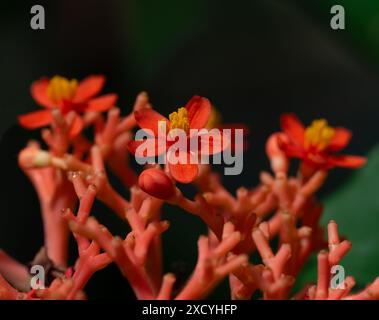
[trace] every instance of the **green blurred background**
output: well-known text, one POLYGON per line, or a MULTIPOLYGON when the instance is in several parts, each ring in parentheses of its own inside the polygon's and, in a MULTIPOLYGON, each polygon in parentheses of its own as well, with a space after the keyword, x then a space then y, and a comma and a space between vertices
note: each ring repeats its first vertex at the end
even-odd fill
MULTIPOLYGON (((187 1, 171 0, 151 1, 139 0, 56 0, 52 1, 3 1, 0 5, 0 64, 1 68, 0 87, 1 98, 0 107, 1 161, 6 189, 1 193, 2 215, 0 222, 0 245, 23 262, 29 261, 42 242, 38 204, 30 184, 18 169, 16 162, 17 152, 34 133, 27 133, 16 125, 16 115, 37 109, 29 94, 30 83, 41 76, 59 74, 80 79, 90 73, 104 73, 108 79, 105 91, 120 93, 119 106, 125 113, 130 112, 134 97, 141 90, 148 91, 155 108, 166 114, 184 103, 194 94, 206 95, 222 113, 225 122, 244 122, 251 127, 250 148, 245 157, 245 168, 242 176, 225 178, 226 186, 232 190, 241 185, 249 187, 257 183, 259 171, 269 167, 264 151, 265 140, 271 132, 278 129, 279 114, 286 111, 295 111, 306 123, 317 117, 325 117, 334 125, 342 125, 352 129, 355 134, 347 152, 369 155, 369 165, 352 176, 347 170, 334 170, 322 194, 326 204, 325 222, 332 217, 340 223, 341 231, 353 241, 353 250, 344 261, 346 272, 355 276, 359 286, 373 279, 379 272, 379 233, 379 201, 376 194, 379 186, 379 150, 375 148, 379 135, 379 2, 371 0, 332 1, 328 0, 254 0, 246 1, 196 0, 187 1), (46 11, 46 29, 34 31, 30 27, 30 7, 35 4, 43 5, 46 11), (330 7, 337 4, 343 5, 346 12, 346 29, 335 31, 330 28, 330 7)), ((166 270, 174 270, 185 278, 192 268, 196 254, 196 238, 206 230, 197 219, 168 207, 166 215, 173 225, 165 237, 166 270)), ((99 274, 89 285, 89 296, 95 298, 108 298, 107 289, 117 287, 120 297, 131 295, 113 267, 99 274)), ((98 206, 99 217, 105 224, 109 223, 118 232, 124 232, 119 222, 98 206)), ((300 278, 301 282, 315 279, 315 271, 311 264, 300 278)), ((221 289, 214 297, 226 297, 221 289)))

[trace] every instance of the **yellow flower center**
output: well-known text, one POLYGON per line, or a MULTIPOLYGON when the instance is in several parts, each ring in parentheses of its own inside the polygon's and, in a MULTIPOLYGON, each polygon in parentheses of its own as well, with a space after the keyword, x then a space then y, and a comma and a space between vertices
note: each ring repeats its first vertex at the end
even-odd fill
POLYGON ((306 128, 305 135, 305 147, 315 147, 319 151, 324 150, 330 143, 335 133, 334 128, 328 126, 328 122, 324 119, 317 119, 319 120, 314 120, 310 126, 306 128))
POLYGON ((66 78, 56 75, 50 81, 48 86, 47 91, 48 96, 53 102, 58 103, 64 100, 71 100, 74 96, 76 92, 78 84, 77 80, 75 79, 69 80, 66 78))
POLYGON ((180 107, 177 112, 173 112, 169 115, 170 125, 170 129, 181 129, 188 133, 190 128, 187 109, 184 107, 180 107))

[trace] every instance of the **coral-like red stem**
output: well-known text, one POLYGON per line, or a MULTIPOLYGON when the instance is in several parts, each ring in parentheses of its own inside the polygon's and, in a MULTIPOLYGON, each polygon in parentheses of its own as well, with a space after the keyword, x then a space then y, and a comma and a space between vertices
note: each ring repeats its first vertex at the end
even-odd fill
POLYGON ((180 300, 193 299, 200 299, 207 295, 219 282, 225 276, 237 270, 242 266, 247 263, 247 255, 232 256, 227 260, 227 254, 237 245, 240 240, 240 233, 234 231, 230 233, 231 229, 230 222, 224 226, 224 236, 220 243, 213 250, 209 245, 209 239, 203 236, 198 239, 198 253, 199 251, 198 261, 193 274, 185 286, 175 298, 180 300))
POLYGON ((114 238, 104 226, 99 225, 95 218, 89 217, 85 224, 81 225, 73 221, 70 222, 70 228, 73 232, 78 233, 94 240, 103 248, 116 263, 124 275, 128 280, 136 294, 137 298, 142 299, 150 299, 154 298, 154 293, 145 273, 136 264, 136 258, 130 248, 126 244, 125 246, 120 238, 114 238))
POLYGON ((318 256, 317 261, 318 259, 318 266, 317 285, 315 298, 318 299, 325 299, 328 297, 328 293, 330 274, 330 270, 328 258, 328 253, 324 251, 321 251, 318 256))
POLYGON ((25 266, 8 255, 7 253, 0 249, 0 274, 6 278, 14 287, 22 291, 28 291, 30 288, 30 279, 31 277, 28 270, 25 266))
MULTIPOLYGON (((150 127, 160 116, 152 108, 146 93, 142 91, 136 99, 131 113, 123 117, 118 108, 108 104, 106 116, 97 111, 85 111, 82 116, 73 111, 63 114, 57 109, 52 109, 52 122, 50 128, 42 130, 42 137, 49 149, 43 151, 36 142, 31 142, 19 155, 19 163, 34 185, 41 205, 47 255, 52 260, 54 279, 48 288, 28 291, 26 284, 30 278, 26 268, 0 250, 0 278, 0 298, 13 299, 85 299, 83 289, 94 273, 114 262, 129 282, 138 299, 204 299, 224 277, 229 276, 232 299, 250 299, 257 290, 261 291, 263 299, 288 299, 296 277, 313 251, 319 251, 317 285, 308 285, 295 295, 293 299, 379 299, 379 278, 360 292, 351 294, 355 282, 353 277, 347 277, 341 286, 330 288, 331 271, 352 248, 349 240, 341 240, 336 222, 332 221, 328 224, 328 242, 324 240, 320 219, 323 208, 317 199, 316 194, 325 181, 330 164, 327 151, 317 154, 326 165, 312 164, 306 142, 300 143, 305 131, 293 115, 282 117, 283 132, 273 133, 267 141, 266 150, 273 173, 261 172, 259 185, 251 189, 240 186, 233 195, 221 182, 220 175, 211 171, 210 165, 199 165, 199 174, 194 183, 199 192, 192 201, 179 190, 168 167, 150 166, 138 177, 128 164, 129 158, 128 147, 131 141, 134 127, 143 123, 150 127), (201 236, 198 241, 198 259, 192 275, 175 296, 173 292, 175 277, 171 272, 163 276, 161 235, 170 227, 168 221, 161 220, 161 208, 165 201, 201 218, 208 228, 208 236, 201 236), (130 232, 123 238, 113 235, 91 215, 95 200, 100 200, 130 226, 130 232), (59 272, 60 266, 66 267, 67 254, 68 228, 77 242, 78 257, 73 268, 67 269, 66 273, 59 272), (108 179, 107 168, 111 170, 130 191, 130 202, 115 190, 108 179), (289 157, 301 155, 302 160, 296 177, 289 176, 289 157), (257 250, 263 263, 254 265, 248 262, 248 255, 257 250), (79 132, 82 126, 95 129, 93 142, 79 132), (279 247, 273 251, 270 241, 276 239, 279 247), (295 136, 295 145, 290 144, 295 136), (79 207, 74 210, 79 199, 79 207)), ((188 107, 194 112, 199 97, 195 97, 188 107)), ((94 75, 87 84, 102 80, 94 75)))
POLYGON ((19 161, 20 165, 23 169, 33 184, 39 198, 42 214, 44 226, 45 245, 49 258, 57 265, 65 266, 67 261, 68 230, 66 225, 60 216, 61 208, 73 208, 76 202, 75 195, 71 185, 62 171, 51 167, 41 168, 29 168, 28 154, 38 154, 40 147, 36 144, 31 144, 20 154, 19 161))
POLYGON ((11 286, 3 277, 0 273, 0 299, 3 300, 15 300, 19 299, 19 295, 18 291, 11 286))
POLYGON ((158 300, 169 300, 171 299, 172 291, 176 278, 175 277, 173 274, 166 274, 163 278, 163 280, 161 288, 156 298, 158 300))

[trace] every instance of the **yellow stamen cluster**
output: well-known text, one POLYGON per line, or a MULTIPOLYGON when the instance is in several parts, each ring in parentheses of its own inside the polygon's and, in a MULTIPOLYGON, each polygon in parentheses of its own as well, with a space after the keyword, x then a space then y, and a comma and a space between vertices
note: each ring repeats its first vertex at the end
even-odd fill
POLYGON ((58 103, 64 100, 69 100, 73 98, 75 94, 77 89, 78 83, 76 79, 69 80, 66 78, 56 75, 50 81, 47 90, 48 97, 54 102, 58 103))
POLYGON ((170 125, 170 129, 181 129, 188 133, 190 126, 189 124, 188 113, 187 109, 184 107, 180 107, 177 112, 173 112, 169 115, 170 125))
POLYGON ((332 127, 328 126, 328 122, 324 119, 317 119, 319 120, 314 120, 310 126, 306 128, 305 135, 305 147, 316 147, 318 151, 324 150, 330 143, 335 133, 335 131, 332 127))

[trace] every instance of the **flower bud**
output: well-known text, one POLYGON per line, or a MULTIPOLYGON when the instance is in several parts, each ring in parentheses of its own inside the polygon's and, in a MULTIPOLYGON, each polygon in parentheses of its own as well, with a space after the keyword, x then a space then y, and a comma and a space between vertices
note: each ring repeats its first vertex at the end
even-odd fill
POLYGON ((152 196, 163 200, 171 198, 175 193, 175 187, 173 181, 161 170, 155 168, 151 168, 143 171, 140 175, 138 180, 140 188, 145 192, 152 196))

